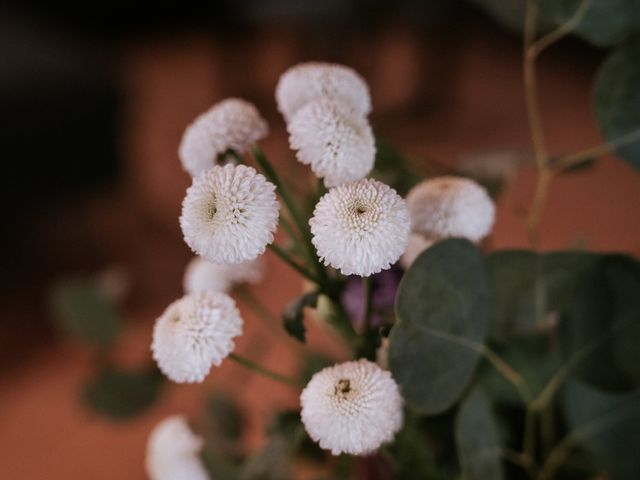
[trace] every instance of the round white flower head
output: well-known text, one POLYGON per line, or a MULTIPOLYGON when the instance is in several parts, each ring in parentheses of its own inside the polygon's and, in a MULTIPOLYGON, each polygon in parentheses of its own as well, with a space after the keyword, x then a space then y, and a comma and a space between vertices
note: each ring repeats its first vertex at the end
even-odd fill
POLYGON ((180 415, 173 415, 160 422, 152 431, 147 442, 146 457, 146 469, 150 480, 208 480, 208 475, 199 455, 204 443, 202 439, 191 431, 184 416, 180 415))
POLYGON ((207 111, 198 116, 186 129, 183 135, 178 152, 183 168, 192 176, 196 176, 202 171, 213 167, 217 162, 218 157, 230 149, 235 150, 240 153, 244 152, 248 146, 265 137, 268 133, 268 126, 254 105, 244 100, 235 98, 230 98, 217 103, 207 111))
POLYGON ((301 418, 307 432, 323 449, 330 450, 333 455, 344 453, 358 455, 371 453, 383 444, 390 442, 401 427, 403 422, 402 399, 397 385, 388 371, 383 370, 376 364, 367 360, 361 359, 326 368, 314 375, 301 394, 301 418))
POLYGON ((406 249, 410 228, 410 219, 405 202, 392 188, 378 181, 370 179, 364 179, 356 182, 341 185, 332 189, 322 197, 316 206, 310 222, 313 243, 319 256, 324 263, 338 269, 345 275, 356 274, 362 276, 368 276, 388 268, 395 263, 406 249))
POLYGON ((229 165, 217 166, 198 175, 188 189, 182 207, 180 222, 185 241, 194 252, 212 263, 225 264, 234 264, 253 259, 264 252, 266 245, 273 241, 273 235, 278 223, 279 207, 275 193, 275 187, 253 168, 242 165, 229 165))
POLYGON ((344 105, 347 110, 358 116, 365 117, 371 110, 371 102, 368 86, 362 77, 352 69, 343 65, 318 62, 309 62, 296 65, 288 69, 280 78, 276 90, 276 100, 280 111, 288 122, 298 110, 311 101, 320 98, 329 97, 344 105))
POLYGON ((233 338, 242 334, 243 321, 233 299, 225 293, 208 291, 186 295, 180 299, 172 303, 156 321, 151 348, 153 357, 161 371, 171 380, 178 383, 202 382, 209 372, 212 365, 219 366, 223 359, 227 357, 234 347, 233 338))
POLYGON ((290 147, 296 151, 297 159, 302 163, 310 166, 316 176, 324 179, 325 186, 331 187, 343 183, 358 180, 368 175, 373 168, 376 152, 374 136, 366 118, 348 113, 337 101, 327 98, 322 98, 308 103, 298 111, 288 125, 290 147))
POLYGON ((407 203, 411 217, 413 230, 418 233, 438 238, 453 237, 463 237, 475 242, 480 240, 488 234, 493 226, 495 214, 495 206, 485 189, 474 181, 463 177, 444 176, 426 180, 415 186, 407 195, 407 203))
POLYGON ((406 251, 403 254, 400 259, 400 264, 406 271, 410 267, 418 256, 425 250, 432 246, 435 242, 435 240, 420 234, 414 233, 409 234, 409 240, 406 251))
POLYGON ((185 293, 195 293, 205 291, 216 291, 227 292, 232 289, 235 285, 242 283, 248 283, 253 284, 257 283, 262 279, 263 273, 263 267, 260 257, 233 265, 223 265, 210 263, 201 257, 196 256, 190 261, 185 270, 183 278, 183 285, 185 293))

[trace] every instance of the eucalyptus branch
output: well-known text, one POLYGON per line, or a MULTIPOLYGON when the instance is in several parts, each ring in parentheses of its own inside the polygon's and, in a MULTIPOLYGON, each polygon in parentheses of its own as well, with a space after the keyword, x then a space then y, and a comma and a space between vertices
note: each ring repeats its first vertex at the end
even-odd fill
POLYGON ((571 449, 574 445, 599 434, 604 430, 610 427, 623 419, 628 415, 638 409, 638 403, 633 403, 625 408, 612 410, 590 421, 568 433, 550 453, 538 477, 538 480, 550 480, 569 454, 571 449))
POLYGON ((255 362, 232 352, 228 357, 237 363, 253 371, 266 377, 295 388, 300 388, 299 383, 294 379, 272 371, 262 366, 255 362))
POLYGON ((572 154, 562 157, 555 162, 554 163, 554 168, 559 171, 564 170, 581 163, 591 158, 600 157, 611 153, 616 149, 629 145, 637 141, 640 141, 640 129, 637 129, 619 137, 609 142, 572 154))
POLYGON ((528 404, 532 398, 532 393, 523 377, 495 352, 485 345, 466 338, 429 328, 427 328, 428 332, 432 335, 445 339, 451 342, 475 351, 481 354, 516 390, 525 404, 528 404))
POLYGON ((577 27, 584 17, 591 4, 591 0, 583 0, 574 13, 567 21, 554 30, 550 32, 536 41, 531 46, 531 54, 535 57, 539 55, 543 50, 572 32, 577 27))
POLYGON ((535 67, 536 56, 534 46, 538 17, 538 8, 535 0, 527 0, 526 4, 525 23, 524 30, 523 73, 525 92, 526 107, 529 124, 537 167, 541 170, 546 167, 547 159, 546 144, 542 125, 537 88, 537 81, 535 67))

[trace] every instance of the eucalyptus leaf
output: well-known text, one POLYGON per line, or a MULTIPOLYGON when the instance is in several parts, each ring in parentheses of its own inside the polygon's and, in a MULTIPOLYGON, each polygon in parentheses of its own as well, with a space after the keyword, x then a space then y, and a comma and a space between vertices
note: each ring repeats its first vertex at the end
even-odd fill
POLYGON ((544 332, 554 327, 554 317, 565 308, 572 301, 578 278, 596 263, 599 257, 595 254, 576 252, 554 252, 543 254, 521 250, 507 250, 495 252, 487 257, 487 261, 491 290, 490 335, 496 340, 505 341, 514 337, 523 336, 544 332))
POLYGON ((127 370, 110 367, 103 370, 83 388, 83 398, 87 405, 98 413, 117 420, 125 420, 140 414, 154 403, 159 396, 163 382, 163 377, 155 366, 137 370, 127 370))
POLYGON ((504 476, 502 466, 500 441, 497 426, 494 420, 490 402, 481 389, 476 387, 462 403, 457 414, 455 429, 457 451, 464 480, 502 480, 504 476))
POLYGON ((561 324, 560 337, 567 359, 581 357, 580 361, 575 368, 575 374, 582 380, 603 389, 615 391, 623 391, 631 389, 640 384, 640 352, 638 348, 640 344, 640 263, 628 257, 617 255, 603 256, 596 265, 582 277, 573 302, 561 324))
POLYGON ((307 293, 296 299, 288 305, 283 312, 284 328, 289 334, 301 342, 305 342, 306 336, 306 328, 304 324, 304 308, 307 307, 315 308, 317 304, 319 293, 314 291, 307 293))
POLYGON ((396 312, 398 320, 391 330, 389 356, 390 368, 408 404, 421 413, 433 415, 445 411, 458 401, 471 378, 481 356, 481 349, 487 332, 488 300, 487 276, 482 254, 471 242, 460 239, 449 239, 438 243, 421 254, 404 276, 397 295, 396 312))
MULTIPOLYGON (((563 359, 558 350, 553 347, 553 340, 548 335, 538 335, 515 338, 504 344, 493 346, 494 351, 510 366, 520 374, 534 397, 541 393, 552 377, 561 368, 563 359)), ((488 362, 483 362, 479 370, 478 377, 486 392, 496 403, 522 405, 522 399, 512 384, 488 362)))
POLYGON ((635 33, 640 32, 640 0, 538 0, 538 4, 541 14, 554 22, 557 26, 565 24, 572 18, 580 8, 586 8, 575 28, 573 29, 573 33, 598 46, 611 46, 619 43, 635 33))
POLYGON ((606 473, 606 478, 613 480, 637 480, 640 476, 640 461, 638 461, 637 447, 640 443, 640 391, 624 394, 613 394, 605 392, 573 380, 567 384, 563 390, 563 401, 565 412, 570 429, 567 443, 583 445, 596 454, 606 473))
MULTIPOLYGON (((619 46, 601 65, 594 84, 593 100, 593 107, 598 124, 605 139, 609 144, 614 144, 624 137, 633 141, 616 149, 617 153, 632 166, 640 170, 640 36, 619 46)), ((640 0, 626 2, 635 4, 635 12, 636 22, 640 22, 640 0)))
POLYGON ((101 291, 97 283, 89 279, 80 278, 61 280, 53 286, 50 297, 53 313, 61 329, 68 335, 102 346, 110 345, 115 339, 120 329, 120 317, 117 306, 113 302, 105 293, 101 291))

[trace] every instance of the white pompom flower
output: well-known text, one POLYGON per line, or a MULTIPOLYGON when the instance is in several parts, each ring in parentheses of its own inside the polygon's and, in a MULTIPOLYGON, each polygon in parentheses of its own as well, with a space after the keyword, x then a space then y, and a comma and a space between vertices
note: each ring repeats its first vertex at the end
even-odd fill
POLYGON ((186 129, 183 135, 178 152, 183 168, 193 177, 206 170, 216 165, 219 156, 231 148, 239 153, 244 152, 250 145, 263 138, 268 134, 268 126, 254 105, 244 100, 236 98, 228 98, 216 104, 207 111, 198 116, 186 129))
POLYGON ((400 259, 400 265, 406 270, 408 270, 418 256, 424 251, 432 246, 436 241, 436 240, 417 233, 410 233, 407 247, 400 259))
POLYGON ((318 62, 309 62, 296 65, 288 69, 280 78, 276 90, 276 99, 279 110, 288 122, 303 107, 308 103, 319 98, 331 98, 343 105, 350 112, 356 116, 365 117, 371 110, 371 101, 368 86, 362 77, 353 69, 343 65, 318 62))
POLYGON ((301 418, 307 432, 314 441, 318 442, 321 448, 328 450, 334 455, 342 454, 363 455, 373 452, 383 444, 390 442, 401 428, 403 421, 403 402, 397 385, 389 373, 370 361, 363 359, 340 364, 326 368, 314 375, 301 394, 301 418))
POLYGON ((424 235, 438 238, 461 237, 477 242, 488 234, 493 226, 495 215, 495 205, 485 189, 473 180, 461 177, 444 176, 426 180, 415 186, 407 195, 407 203, 411 217, 413 231, 424 235))
POLYGON ((152 431, 147 442, 146 457, 146 470, 150 480, 208 480, 209 476, 199 455, 204 443, 202 439, 191 431, 184 416, 180 415, 173 415, 160 422, 152 431))
POLYGON ((368 175, 374 166, 376 150, 374 137, 367 118, 348 113, 342 105, 333 99, 322 98, 308 103, 295 114, 287 127, 289 134, 289 142, 292 149, 296 151, 297 159, 302 163, 310 166, 316 176, 324 179, 324 183, 328 187, 361 179, 368 175))
POLYGON ((208 291, 186 295, 172 303, 156 321, 153 332, 152 349, 153 357, 161 371, 171 380, 177 383, 185 383, 202 382, 209 372, 212 365, 218 366, 233 350, 235 345, 233 339, 242 333, 243 321, 233 299, 225 293, 208 291))
POLYGON ((224 166, 216 166, 198 175, 187 190, 182 206, 180 222, 185 241, 194 252, 212 263, 223 264, 234 264, 253 259, 264 252, 267 244, 271 243, 278 223, 279 205, 275 193, 275 186, 267 180, 252 167, 228 164, 224 166))
POLYGON ((310 222, 313 243, 319 256, 325 265, 331 265, 345 275, 353 275, 368 276, 388 268, 399 259, 406 249, 410 230, 410 218, 405 202, 391 187, 372 179, 364 179, 356 182, 341 185, 332 189, 322 197, 316 206, 310 222))
POLYGON ((183 285, 185 293, 195 293, 205 291, 214 291, 227 292, 237 285, 243 283, 256 284, 263 278, 263 268, 261 257, 233 265, 225 265, 215 264, 207 261, 201 257, 197 256, 190 261, 185 270, 183 278, 183 285))

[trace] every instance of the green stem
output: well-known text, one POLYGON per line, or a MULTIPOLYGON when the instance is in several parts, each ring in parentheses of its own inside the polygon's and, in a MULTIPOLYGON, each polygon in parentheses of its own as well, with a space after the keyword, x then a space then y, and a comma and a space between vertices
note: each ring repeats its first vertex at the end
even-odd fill
POLYGON ((262 170, 266 177, 275 185, 278 192, 291 216, 292 219, 303 238, 303 243, 307 251, 316 271, 315 283, 324 288, 330 283, 325 270, 321 264, 311 241, 311 234, 308 223, 303 217, 297 207, 293 199, 290 195, 266 156, 262 150, 256 145, 252 148, 252 154, 256 162, 262 170))
POLYGON ((292 345, 299 346, 299 343, 296 341, 282 329, 282 323, 280 319, 270 311, 268 307, 246 287, 241 286, 235 289, 234 292, 238 299, 258 317, 270 330, 274 331, 277 335, 286 340, 292 345))
POLYGON ((302 266, 292 259, 282 248, 275 244, 269 244, 268 248, 273 252, 287 264, 306 278, 318 285, 319 281, 312 273, 308 272, 306 268, 302 266))
POLYGON ((531 45, 532 55, 537 56, 545 49, 572 32, 579 24, 584 17, 592 0, 583 0, 574 13, 566 22, 536 41, 531 45))
POLYGON ((495 352, 485 345, 466 338, 429 328, 425 328, 429 334, 442 338, 480 353, 516 390, 525 404, 528 404, 532 398, 531 390, 521 375, 507 363, 495 352))
POLYGON ((299 383, 294 379, 272 371, 264 367, 253 361, 232 352, 228 357, 237 363, 253 371, 266 377, 295 388, 300 388, 299 383))

